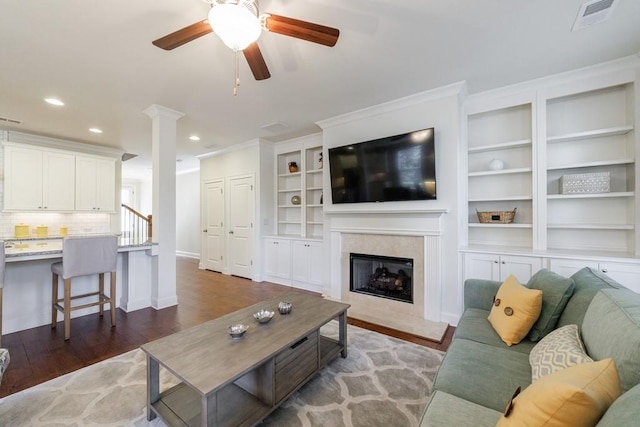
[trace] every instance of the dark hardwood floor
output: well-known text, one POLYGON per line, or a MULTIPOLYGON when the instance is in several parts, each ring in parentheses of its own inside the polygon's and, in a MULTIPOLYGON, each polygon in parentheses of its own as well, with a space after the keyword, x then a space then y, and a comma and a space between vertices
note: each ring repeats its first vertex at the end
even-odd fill
MULTIPOLYGON (((117 310, 117 326, 112 329, 108 315, 101 319, 97 314, 85 316, 72 320, 70 341, 65 341, 62 323, 54 330, 48 325, 6 335, 2 339, 3 346, 9 349, 11 361, 0 386, 0 398, 81 368, 137 348, 142 344, 199 324, 261 301, 292 291, 290 287, 265 282, 257 283, 249 280, 198 269, 198 260, 179 257, 177 263, 178 284, 177 289, 179 305, 161 310, 147 308, 128 313, 117 310)), ((445 351, 450 343, 454 328, 449 328, 442 343, 438 343, 350 318, 349 323, 429 347, 445 351)))

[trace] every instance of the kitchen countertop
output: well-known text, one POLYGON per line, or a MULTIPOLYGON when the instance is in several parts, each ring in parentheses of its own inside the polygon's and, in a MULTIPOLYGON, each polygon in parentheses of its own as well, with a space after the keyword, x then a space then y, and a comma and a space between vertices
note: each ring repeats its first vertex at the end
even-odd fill
MULTIPOLYGON (((39 259, 60 258, 62 255, 62 246, 63 238, 59 235, 46 238, 6 238, 4 241, 6 262, 22 261, 39 259)), ((147 240, 132 238, 127 238, 120 236, 118 238, 118 252, 126 252, 134 250, 150 249, 154 244, 147 240)))

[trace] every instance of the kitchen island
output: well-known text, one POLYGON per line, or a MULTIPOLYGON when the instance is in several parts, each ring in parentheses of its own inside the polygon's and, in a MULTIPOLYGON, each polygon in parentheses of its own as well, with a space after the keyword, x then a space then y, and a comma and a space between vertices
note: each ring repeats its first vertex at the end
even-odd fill
MULTIPOLYGON (((0 333, 5 334, 45 325, 51 323, 51 283, 52 279, 51 264, 62 260, 62 236, 46 238, 5 238, 5 254, 6 258, 4 288, 2 301, 3 307, 0 333)), ((116 305, 127 313, 132 311, 151 306, 153 268, 157 258, 157 245, 150 242, 119 237, 118 247, 116 305)), ((76 278, 73 282, 73 294, 80 294, 96 291, 98 280, 97 275, 76 278)), ((99 307, 92 307, 71 312, 73 318, 97 312, 99 307)))

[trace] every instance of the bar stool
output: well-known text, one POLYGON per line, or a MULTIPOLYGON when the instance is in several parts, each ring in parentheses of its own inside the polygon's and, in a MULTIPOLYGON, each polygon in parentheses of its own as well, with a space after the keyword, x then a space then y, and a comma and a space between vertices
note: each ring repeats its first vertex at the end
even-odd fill
POLYGON ((71 311, 99 305, 100 317, 104 314, 104 304, 110 304, 112 328, 116 324, 116 277, 117 255, 117 236, 98 236, 96 237, 79 237, 63 238, 63 253, 62 262, 58 262, 51 265, 52 277, 52 329, 57 327, 57 310, 63 312, 64 316, 65 340, 70 339, 70 315, 71 311), (75 277, 91 275, 99 274, 99 290, 95 292, 71 296, 71 279, 75 277), (98 295, 98 301, 75 306, 71 306, 71 300, 98 295), (104 273, 110 273, 110 293, 108 297, 104 292, 104 273), (64 291, 63 298, 58 299, 58 287, 59 281, 58 276, 64 280, 64 291))

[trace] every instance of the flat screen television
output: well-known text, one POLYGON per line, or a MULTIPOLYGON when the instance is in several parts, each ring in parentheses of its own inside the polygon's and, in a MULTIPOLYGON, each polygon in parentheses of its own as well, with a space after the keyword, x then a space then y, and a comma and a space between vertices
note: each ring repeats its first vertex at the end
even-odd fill
POLYGON ((333 204, 352 203, 404 201, 436 199, 436 175, 434 127, 397 135, 328 149, 331 181, 332 200, 333 204))

